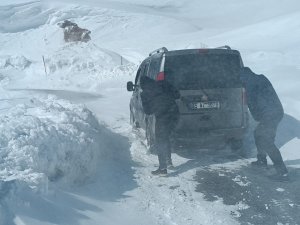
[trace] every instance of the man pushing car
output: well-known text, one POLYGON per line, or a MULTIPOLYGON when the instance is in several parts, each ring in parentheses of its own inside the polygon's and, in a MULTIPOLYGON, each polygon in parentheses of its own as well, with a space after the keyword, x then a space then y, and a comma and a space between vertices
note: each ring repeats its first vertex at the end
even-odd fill
POLYGON ((258 124, 254 132, 255 143, 257 148, 257 161, 251 163, 253 166, 262 168, 267 166, 267 155, 271 158, 277 173, 275 178, 279 180, 288 180, 288 171, 283 161, 281 154, 279 150, 274 143, 277 129, 279 123, 283 117, 284 111, 281 103, 272 85, 268 79, 263 75, 258 75, 252 72, 250 68, 244 67, 241 72, 241 80, 246 90, 246 94, 248 106, 251 113, 253 117, 258 123, 258 124))

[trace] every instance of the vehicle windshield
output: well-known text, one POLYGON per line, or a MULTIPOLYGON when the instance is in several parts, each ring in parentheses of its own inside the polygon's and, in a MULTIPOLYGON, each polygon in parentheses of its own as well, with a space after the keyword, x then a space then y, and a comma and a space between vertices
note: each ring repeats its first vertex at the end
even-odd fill
POLYGON ((178 89, 187 89, 210 88, 234 88, 241 87, 241 83, 239 77, 240 64, 240 60, 238 55, 230 54, 190 54, 186 55, 180 55, 170 56, 166 57, 165 69, 166 79, 171 84, 178 89))

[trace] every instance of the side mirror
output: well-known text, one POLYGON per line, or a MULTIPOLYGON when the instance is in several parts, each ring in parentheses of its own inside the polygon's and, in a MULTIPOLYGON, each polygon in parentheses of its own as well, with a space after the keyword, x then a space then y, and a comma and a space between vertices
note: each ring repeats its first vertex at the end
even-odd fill
POLYGON ((134 86, 136 85, 132 84, 134 83, 130 81, 128 82, 127 83, 127 91, 134 91, 134 86))

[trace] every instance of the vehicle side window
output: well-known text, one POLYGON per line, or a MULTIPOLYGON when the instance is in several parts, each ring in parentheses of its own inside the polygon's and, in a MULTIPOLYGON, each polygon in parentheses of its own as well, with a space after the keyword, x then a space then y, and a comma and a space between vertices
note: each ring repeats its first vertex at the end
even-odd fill
POLYGON ((149 62, 142 63, 142 64, 138 70, 137 73, 135 80, 135 85, 139 86, 140 84, 140 80, 141 76, 146 76, 149 69, 149 66, 150 62, 148 61, 149 62))
POLYGON ((150 61, 149 61, 145 63, 144 69, 142 75, 143 76, 147 76, 147 74, 149 71, 149 69, 150 61))
POLYGON ((139 82, 139 79, 141 74, 142 68, 142 66, 138 69, 137 74, 135 80, 135 84, 136 86, 139 82))
POLYGON ((148 75, 150 78, 155 79, 157 74, 159 73, 161 58, 159 57, 153 57, 151 60, 151 62, 148 75))

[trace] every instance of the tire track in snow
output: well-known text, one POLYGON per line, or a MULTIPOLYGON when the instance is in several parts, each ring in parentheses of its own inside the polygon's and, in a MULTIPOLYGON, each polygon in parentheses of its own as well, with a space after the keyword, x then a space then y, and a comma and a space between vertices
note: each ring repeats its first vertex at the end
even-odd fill
MULTIPOLYGON (((188 225, 211 224, 238 224, 230 215, 230 211, 235 211, 235 207, 229 207, 225 209, 221 201, 211 203, 206 201, 202 198, 202 194, 195 192, 196 187, 196 183, 194 180, 197 168, 194 168, 183 173, 176 174, 176 171, 170 172, 168 177, 161 177, 153 176, 149 173, 157 163, 157 156, 148 153, 144 142, 140 141, 145 139, 142 131, 138 129, 132 131, 129 129, 127 134, 132 143, 131 152, 133 160, 137 162, 140 166, 135 168, 135 174, 136 180, 139 186, 137 195, 145 197, 139 203, 143 209, 155 217, 159 224, 164 225, 179 225, 183 224, 188 225)), ((188 160, 173 154, 174 165, 184 164, 188 160)))

